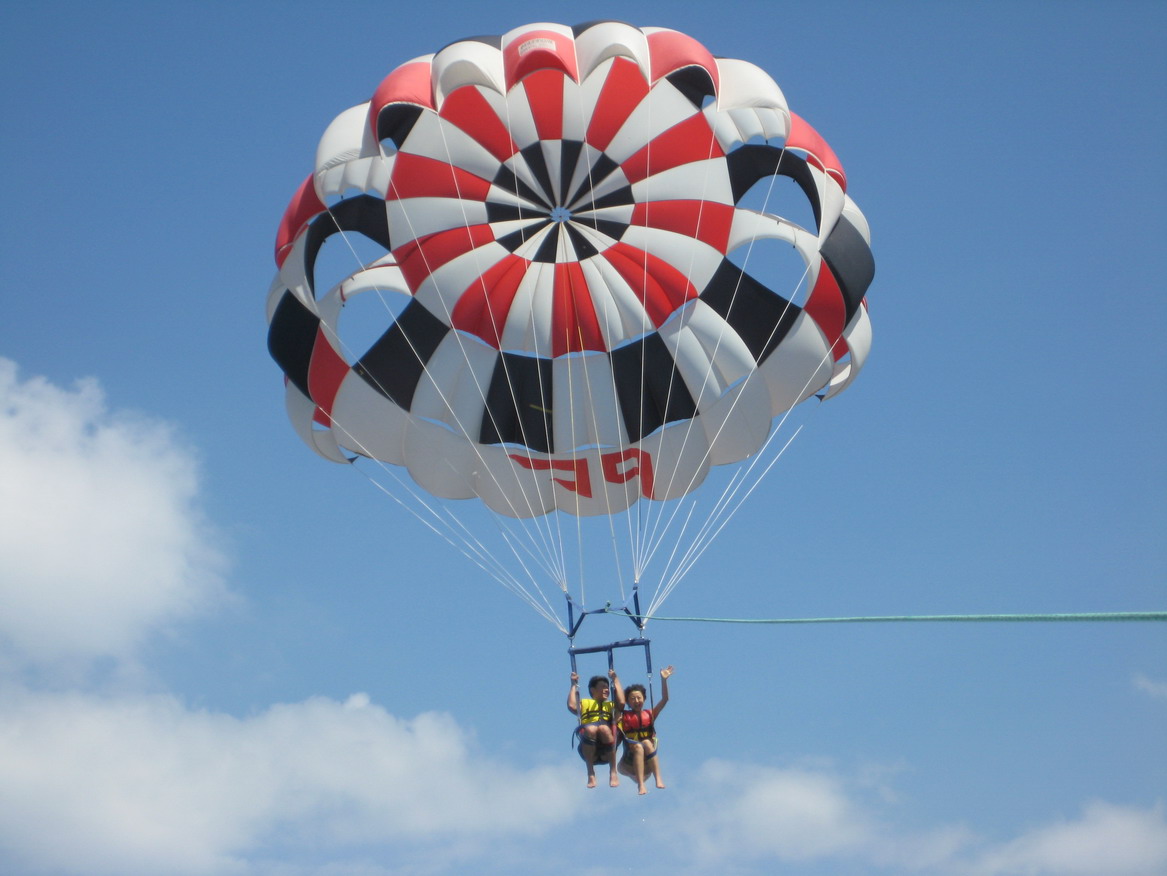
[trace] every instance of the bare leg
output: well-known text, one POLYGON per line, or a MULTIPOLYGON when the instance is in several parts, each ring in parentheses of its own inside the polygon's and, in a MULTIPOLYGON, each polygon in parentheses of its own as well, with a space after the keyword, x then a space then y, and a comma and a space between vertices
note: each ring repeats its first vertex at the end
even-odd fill
POLYGON ((596 747, 594 742, 587 739, 581 740, 580 752, 585 762, 587 770, 587 787, 592 788, 596 787, 595 765, 596 747))
POLYGON ((646 794, 646 789, 644 781, 645 773, 645 755, 644 744, 635 746, 632 753, 633 757, 633 761, 638 790, 638 794, 642 795, 646 794))
POLYGON ((660 765, 660 759, 659 754, 650 760, 650 771, 655 780, 655 787, 658 789, 665 789, 666 785, 665 785, 661 776, 660 765))
POLYGON ((656 789, 664 789, 665 785, 661 777, 659 752, 658 754, 655 740, 651 740, 643 743, 646 771, 654 777, 656 789))
POLYGON ((606 746, 608 750, 606 758, 609 768, 609 783, 610 787, 616 787, 620 784, 617 772, 615 742, 611 727, 604 725, 598 728, 595 735, 597 742, 606 746))
POLYGON ((624 756, 620 761, 618 768, 620 773, 637 781, 638 793, 645 794, 644 776, 645 766, 642 745, 628 743, 624 756))
POLYGON ((585 762, 587 770, 587 788, 593 788, 597 786, 595 771, 595 766, 598 760, 597 744, 604 741, 602 731, 608 728, 595 725, 586 725, 579 730, 580 739, 579 752, 585 762))

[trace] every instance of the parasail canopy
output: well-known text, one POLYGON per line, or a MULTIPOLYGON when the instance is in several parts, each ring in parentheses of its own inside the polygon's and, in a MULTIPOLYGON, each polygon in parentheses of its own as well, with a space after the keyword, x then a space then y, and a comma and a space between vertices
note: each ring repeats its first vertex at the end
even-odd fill
POLYGON ((864 297, 874 273, 867 222, 849 196, 842 164, 823 138, 789 108, 775 81, 750 62, 715 57, 696 40, 677 31, 604 21, 584 25, 530 24, 496 37, 465 39, 394 69, 365 102, 338 115, 319 141, 314 170, 294 194, 280 224, 276 245, 277 274, 268 299, 269 350, 286 375, 288 410, 299 435, 318 453, 339 463, 362 457, 405 468, 421 490, 440 499, 477 499, 505 518, 535 518, 556 510, 582 516, 616 514, 639 502, 678 499, 697 489, 713 466, 748 460, 766 446, 774 418, 809 397, 831 397, 850 384, 867 358, 871 333, 864 297), (360 240, 364 248, 340 281, 323 288, 316 274, 321 252, 330 240, 360 240), (801 204, 779 213, 770 195, 793 192, 801 204), (376 297, 380 307, 353 307, 358 296, 376 297))

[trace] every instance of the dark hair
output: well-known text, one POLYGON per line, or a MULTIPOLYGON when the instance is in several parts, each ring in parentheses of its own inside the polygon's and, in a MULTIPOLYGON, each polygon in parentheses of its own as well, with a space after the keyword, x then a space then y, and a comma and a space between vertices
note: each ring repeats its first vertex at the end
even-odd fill
POLYGON ((609 684, 608 678, 600 675, 596 675, 589 680, 587 688, 590 693, 598 683, 609 684))
POLYGON ((623 689, 627 698, 628 693, 629 694, 635 691, 639 691, 647 700, 647 692, 645 686, 641 684, 632 684, 623 689))

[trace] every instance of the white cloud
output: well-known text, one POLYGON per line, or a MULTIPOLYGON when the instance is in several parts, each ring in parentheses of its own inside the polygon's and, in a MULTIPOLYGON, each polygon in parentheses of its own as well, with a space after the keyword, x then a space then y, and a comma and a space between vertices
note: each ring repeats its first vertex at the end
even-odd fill
POLYGON ((193 615, 220 600, 226 592, 219 573, 222 563, 211 529, 199 514, 195 503, 198 487, 195 460, 169 427, 156 421, 110 410, 96 381, 84 380, 65 390, 37 377, 22 381, 13 362, 0 358, 0 604, 0 652, 21 663, 49 664, 66 659, 127 658, 158 626, 193 615))
POLYGON ((397 718, 359 694, 343 703, 323 698, 274 706, 246 718, 192 709, 167 695, 107 697, 3 689, 0 700, 0 871, 17 873, 154 874, 426 874, 527 872, 522 863, 554 873, 562 855, 590 829, 654 862, 644 873, 696 874, 763 873, 794 870, 969 876, 1150 876, 1167 868, 1167 827, 1162 810, 1091 803, 1080 819, 1041 826, 1010 841, 989 846, 961 825, 939 825, 923 832, 903 828, 904 819, 920 816, 864 784, 864 769, 852 780, 827 765, 786 769, 714 760, 644 801, 620 792, 584 792, 577 762, 522 766, 509 765, 477 748, 472 735, 445 714, 427 713, 412 719, 397 718), (523 845, 529 857, 511 866, 523 845))
POLYGON ((946 864, 971 840, 969 832, 960 826, 943 827, 920 835, 895 830, 881 814, 894 797, 882 782, 872 786, 871 774, 886 775, 890 770, 866 767, 854 783, 827 767, 782 769, 716 760, 707 762, 695 780, 701 796, 679 814, 682 859, 692 862, 691 872, 735 872, 739 866, 750 872, 769 872, 780 866, 803 863, 841 861, 870 866, 872 871, 934 871, 946 864), (865 801, 859 789, 865 785, 875 792, 873 802, 865 801))
MULTIPOLYGON (((496 861, 506 848, 569 818, 581 802, 577 772, 566 765, 515 767, 481 755, 470 735, 445 714, 428 713, 408 720, 395 717, 358 694, 345 703, 321 699, 271 707, 249 718, 189 709, 172 696, 37 691, 0 672, 0 872, 13 873, 157 874, 449 872, 489 847, 496 861), (383 854, 361 857, 371 847, 383 854)), ((0 661, 49 672, 91 665, 102 657, 133 664, 144 641, 161 630, 227 598, 214 532, 197 510, 198 474, 193 454, 163 422, 110 409, 96 381, 85 380, 66 390, 39 378, 21 380, 13 363, 0 358, 0 613, 0 661)))
POLYGON ((987 876, 1153 876, 1167 872, 1167 822, 1162 805, 1147 810, 1094 801, 1085 807, 1081 818, 1041 827, 985 854, 970 872, 987 876))
POLYGON ((1136 688, 1156 699, 1167 699, 1167 682, 1152 679, 1142 674, 1137 674, 1134 679, 1134 684, 1136 688))
MULTIPOLYGON (((486 755, 450 716, 431 712, 411 719, 397 718, 359 694, 342 703, 322 698, 271 707, 247 718, 190 709, 171 696, 36 692, 0 675, 0 871, 17 873, 154 874, 419 874, 482 871, 485 860, 498 872, 555 871, 553 853, 567 861, 586 828, 653 862, 658 874, 767 873, 795 867, 938 876, 1144 876, 1167 871, 1167 824, 1162 807, 1146 809, 1091 802, 1079 818, 1041 826, 1004 843, 988 845, 961 824, 914 831, 899 827, 912 806, 894 788, 896 768, 866 767, 850 778, 825 763, 787 770, 715 759, 644 802, 624 793, 581 792, 579 762, 516 766, 486 755), (528 841, 527 867, 511 865, 528 841)), ((13 362, 0 362, 0 659, 47 668, 105 657, 131 661, 147 637, 226 598, 215 534, 197 510, 198 474, 193 455, 164 423, 110 410, 96 381, 62 389, 40 379, 20 380, 13 362)), ((1167 697, 1167 684, 1138 675, 1133 684, 1153 697, 1167 697)))
POLYGON ((672 815, 660 842, 673 838, 676 873, 753 873, 786 871, 791 867, 843 867, 848 872, 945 874, 949 876, 1153 876, 1167 871, 1167 822, 1162 805, 1146 809, 1096 802, 1086 805, 1081 818, 1037 827, 1007 842, 988 843, 961 824, 939 825, 921 832, 901 828, 905 813, 896 795, 865 792, 865 768, 852 780, 827 767, 780 769, 717 760, 708 762, 693 782, 700 794, 672 815))
POLYGON ((721 761, 706 763, 697 781, 717 803, 690 825, 699 857, 710 859, 723 857, 729 849, 734 856, 748 858, 762 857, 793 861, 837 855, 857 847, 871 838, 872 826, 864 815, 849 799, 838 780, 828 773, 753 767, 721 761))
POLYGON ((40 694, 7 690, 0 719, 0 868, 10 872, 225 874, 256 871, 254 862, 292 849, 326 851, 336 860, 378 844, 392 843, 397 860, 424 859, 434 865, 483 851, 498 840, 537 835, 571 818, 586 796, 580 793, 577 773, 566 766, 515 768, 485 758, 449 716, 432 712, 402 721, 357 695, 345 703, 320 698, 272 708, 246 719, 187 709, 173 698, 161 696, 106 699, 84 695, 40 694))

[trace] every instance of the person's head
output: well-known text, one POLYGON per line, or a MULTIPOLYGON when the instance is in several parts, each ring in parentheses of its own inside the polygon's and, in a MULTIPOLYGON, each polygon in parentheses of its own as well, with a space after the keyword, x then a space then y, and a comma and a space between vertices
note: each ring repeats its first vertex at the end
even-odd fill
POLYGON ((640 684, 632 684, 625 688, 625 699, 628 705, 634 710, 638 711, 643 708, 647 698, 646 688, 640 684))
POLYGON ((592 677, 588 683, 588 690, 592 698, 599 701, 607 698, 610 690, 609 686, 609 682, 606 677, 597 675, 592 677))

